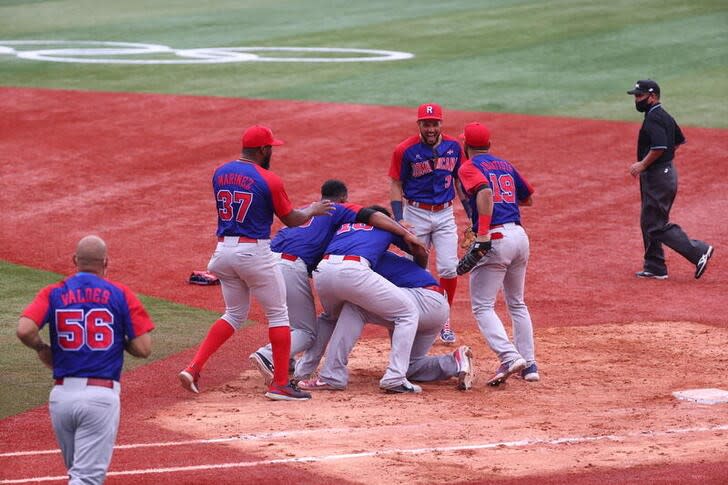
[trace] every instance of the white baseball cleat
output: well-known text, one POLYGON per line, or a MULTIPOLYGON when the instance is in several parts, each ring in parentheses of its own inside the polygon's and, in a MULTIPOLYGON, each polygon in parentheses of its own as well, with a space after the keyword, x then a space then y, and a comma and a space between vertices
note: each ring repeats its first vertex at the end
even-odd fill
POLYGON ((472 388, 475 371, 472 360, 472 351, 470 347, 466 346, 461 346, 452 353, 458 366, 458 371, 457 375, 458 379, 458 389, 463 390, 468 390, 472 388))
POLYGON ((180 372, 178 376, 181 383, 184 388, 189 391, 194 393, 199 394, 198 382, 199 380, 199 372, 194 371, 190 368, 187 368, 180 372))

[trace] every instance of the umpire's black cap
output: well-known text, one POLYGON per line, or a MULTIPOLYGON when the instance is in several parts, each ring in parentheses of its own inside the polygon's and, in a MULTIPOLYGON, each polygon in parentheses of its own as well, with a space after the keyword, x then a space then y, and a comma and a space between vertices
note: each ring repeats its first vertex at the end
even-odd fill
POLYGON ((637 94, 645 94, 652 93, 660 95, 660 88, 658 84, 652 80, 649 79, 645 80, 638 80, 635 84, 634 88, 626 93, 632 95, 637 94))

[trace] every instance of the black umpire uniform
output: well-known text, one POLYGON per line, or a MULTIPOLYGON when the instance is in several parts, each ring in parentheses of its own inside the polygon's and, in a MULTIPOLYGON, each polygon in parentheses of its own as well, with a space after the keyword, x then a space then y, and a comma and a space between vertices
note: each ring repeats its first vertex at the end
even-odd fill
POLYGON ((669 222, 669 214, 677 193, 678 175, 673 163, 676 148, 686 141, 681 129, 671 115, 665 111, 659 100, 660 90, 658 83, 651 80, 639 80, 628 94, 635 95, 636 107, 638 111, 645 112, 644 120, 639 133, 637 148, 637 156, 638 164, 645 164, 640 169, 641 214, 640 221, 645 251, 643 271, 637 273, 638 277, 646 278, 665 279, 668 275, 662 244, 666 245, 696 265, 695 279, 701 277, 713 252, 713 247, 703 241, 690 239, 679 225, 669 222), (652 162, 643 163, 653 150, 652 162))

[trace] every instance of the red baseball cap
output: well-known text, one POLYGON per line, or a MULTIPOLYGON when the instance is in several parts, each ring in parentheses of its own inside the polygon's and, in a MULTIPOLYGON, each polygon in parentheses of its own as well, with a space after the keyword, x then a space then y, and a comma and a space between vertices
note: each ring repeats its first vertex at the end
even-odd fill
POLYGON ((460 135, 460 138, 464 138, 467 145, 473 147, 484 147, 488 146, 490 139, 490 132, 488 128, 478 122, 472 122, 464 127, 464 133, 460 135))
POLYGON ((270 129, 261 125, 255 125, 248 128, 243 132, 241 141, 242 145, 242 148, 253 148, 267 146, 278 146, 283 145, 283 141, 275 139, 270 129))
POLYGON ((419 106, 417 116, 417 121, 426 120, 442 120, 442 109, 440 105, 433 103, 427 103, 419 106))

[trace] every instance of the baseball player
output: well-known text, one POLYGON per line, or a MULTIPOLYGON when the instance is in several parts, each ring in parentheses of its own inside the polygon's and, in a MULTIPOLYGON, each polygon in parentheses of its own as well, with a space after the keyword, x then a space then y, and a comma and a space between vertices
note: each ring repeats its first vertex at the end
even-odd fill
POLYGON ((510 163, 489 153, 491 144, 489 128, 475 121, 467 125, 464 130, 465 150, 469 159, 460 169, 459 175, 470 201, 473 216, 472 225, 477 234, 476 242, 458 266, 458 275, 470 271, 469 261, 475 265, 470 276, 470 288, 472 309, 480 329, 490 347, 498 356, 500 364, 494 376, 487 383, 496 386, 504 382, 511 375, 517 372, 527 381, 539 381, 534 348, 532 321, 524 299, 525 276, 529 255, 529 239, 521 224, 519 205, 532 205, 534 190, 510 163), (515 346, 509 339, 502 322, 494 310, 497 293, 502 286, 507 306, 512 321, 515 346))
POLYGON ((287 226, 296 226, 308 222, 312 216, 328 214, 332 209, 330 200, 316 201, 303 210, 293 209, 280 178, 269 170, 273 146, 283 145, 282 141, 275 139, 269 127, 255 125, 245 130, 242 136, 242 150, 240 158, 224 164, 216 169, 212 177, 213 193, 217 204, 218 226, 217 233, 218 243, 207 269, 219 277, 226 308, 225 314, 213 324, 192 361, 178 376, 185 389, 198 393, 200 372, 208 359, 247 319, 251 294, 259 301, 264 310, 269 323, 269 335, 276 372, 265 396, 273 400, 310 400, 310 393, 303 392, 287 379, 291 340, 284 282, 280 267, 270 248, 270 231, 274 213, 287 226))
POLYGON ((104 482, 111 459, 120 418, 120 380, 125 350, 135 357, 146 358, 151 354, 151 332, 155 327, 140 301, 128 287, 105 279, 108 262, 106 243, 98 236, 86 236, 78 242, 73 260, 78 272, 58 283, 50 285, 41 290, 20 317, 17 329, 18 338, 28 347, 36 351, 40 360, 53 371, 55 384, 50 393, 49 408, 53 428, 72 484, 100 484, 104 482), (39 330, 48 323, 50 343, 44 343, 39 330))
MULTIPOLYGON (((427 355, 450 312, 444 290, 437 283, 430 273, 409 259, 387 251, 379 260, 373 270, 403 290, 417 308, 418 326, 412 347, 407 375, 408 379, 424 382, 448 379, 454 377, 458 377, 458 388, 464 390, 471 389, 474 372, 471 348, 462 345, 452 353, 436 356, 427 355)), ((346 388, 348 381, 348 357, 360 336, 366 322, 382 325, 392 331, 395 323, 362 308, 347 302, 343 307, 330 340, 324 364, 318 378, 302 381, 298 384, 302 389, 313 390, 338 390, 346 388)))
MULTIPOLYGON (((403 228, 401 234, 396 235, 369 225, 360 224, 345 224, 339 228, 327 248, 325 254, 313 274, 315 286, 324 311, 319 318, 316 340, 296 364, 295 377, 301 381, 315 371, 324 352, 342 308, 346 302, 351 302, 375 313, 394 323, 392 346, 388 368, 380 381, 380 387, 388 393, 420 393, 421 388, 410 383, 406 377, 411 348, 417 329, 416 308, 403 291, 371 269, 391 244, 412 254, 421 266, 426 265, 427 255, 423 247, 416 245, 417 238, 403 228)), ((371 209, 387 213, 386 209, 373 205, 371 209)))
MULTIPOLYGON (((395 233, 404 234, 403 228, 389 217, 371 209, 347 202, 348 192, 346 185, 341 181, 333 179, 325 182, 321 188, 322 199, 332 201, 333 212, 329 215, 313 217, 309 222, 297 227, 282 228, 272 240, 271 248, 278 259, 286 286, 286 297, 291 327, 291 358, 311 347, 315 339, 317 318, 315 304, 309 279, 312 272, 321 259, 336 230, 343 224, 365 223, 395 233)), ((267 344, 250 355, 250 360, 263 376, 267 384, 271 381, 274 373, 271 344, 267 344)))
POLYGON ((662 280, 669 278, 664 256, 663 244, 669 247, 696 266, 694 278, 698 279, 702 276, 713 253, 713 247, 705 242, 690 239, 679 225, 669 222, 670 211, 677 193, 678 176, 673 160, 676 149, 686 141, 680 127, 660 104, 660 87, 654 80, 638 80, 633 89, 626 93, 634 96, 636 110, 645 113, 644 120, 639 133, 637 151, 637 162, 630 166, 631 176, 639 177, 641 200, 641 229, 645 248, 643 270, 636 273, 636 277, 662 280))
MULTIPOLYGON (((390 192, 391 204, 395 220, 404 220, 411 225, 416 235, 429 246, 434 246, 436 254, 436 268, 440 278, 439 283, 447 292, 448 302, 452 307, 457 285, 456 265, 458 261, 457 248, 458 237, 452 202, 457 193, 461 201, 465 199, 457 178, 458 170, 464 158, 463 152, 457 140, 441 133, 442 109, 438 104, 426 103, 418 107, 417 120, 419 133, 404 140, 394 150, 389 171, 391 182, 390 192)), ((448 318, 440 334, 442 342, 452 344, 457 340, 448 318)))

